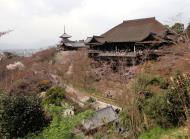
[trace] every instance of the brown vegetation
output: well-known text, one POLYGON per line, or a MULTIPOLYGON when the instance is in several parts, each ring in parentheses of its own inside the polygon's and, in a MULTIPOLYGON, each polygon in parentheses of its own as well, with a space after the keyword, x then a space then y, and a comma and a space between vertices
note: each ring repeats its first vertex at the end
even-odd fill
POLYGON ((26 95, 35 93, 40 91, 40 88, 42 89, 40 85, 43 80, 48 80, 48 82, 51 82, 51 78, 50 75, 49 75, 53 67, 52 67, 50 62, 51 62, 56 51, 55 48, 53 48, 37 53, 30 57, 12 57, 8 59, 1 61, 0 68, 0 89, 5 91, 10 94, 19 94, 26 95), (23 70, 16 69, 14 70, 7 70, 6 67, 9 64, 11 64, 15 62, 15 61, 19 61, 23 63, 25 67, 23 70))

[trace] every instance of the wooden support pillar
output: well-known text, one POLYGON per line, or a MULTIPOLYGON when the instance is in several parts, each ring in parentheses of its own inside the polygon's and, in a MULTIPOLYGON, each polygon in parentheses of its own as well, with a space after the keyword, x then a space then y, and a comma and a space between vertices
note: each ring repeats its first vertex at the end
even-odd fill
POLYGON ((134 53, 136 53, 136 46, 134 44, 134 53))

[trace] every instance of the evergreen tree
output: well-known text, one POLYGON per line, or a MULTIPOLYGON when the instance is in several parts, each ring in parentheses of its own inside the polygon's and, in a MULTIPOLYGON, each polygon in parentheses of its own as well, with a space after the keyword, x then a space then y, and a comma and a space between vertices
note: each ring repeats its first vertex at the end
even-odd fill
POLYGON ((190 23, 189 23, 186 29, 186 33, 189 39, 190 39, 190 23))
POLYGON ((182 34, 184 31, 184 24, 180 23, 176 23, 170 28, 178 34, 182 34))

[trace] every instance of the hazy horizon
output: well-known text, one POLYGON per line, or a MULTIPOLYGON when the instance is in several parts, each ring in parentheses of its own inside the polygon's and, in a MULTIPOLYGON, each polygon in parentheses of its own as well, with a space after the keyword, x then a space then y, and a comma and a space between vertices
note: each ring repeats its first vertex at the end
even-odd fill
POLYGON ((132 0, 95 0, 97 1, 89 0, 58 0, 54 1, 50 0, 35 0, 31 1, 21 0, 0 0, 0 15, 1 19, 0 26, 0 31, 5 31, 11 29, 15 30, 13 32, 0 38, 0 49, 30 48, 39 48, 51 46, 56 44, 60 41, 59 37, 64 31, 64 24, 66 27, 66 31, 69 35, 74 36, 70 39, 75 40, 87 39, 86 37, 94 35, 99 35, 103 33, 109 29, 125 20, 141 18, 154 17, 162 23, 171 25, 176 22, 183 22, 186 26, 189 21, 190 23, 190 18, 189 11, 190 1, 172 0, 155 0, 153 3, 152 0, 132 0))

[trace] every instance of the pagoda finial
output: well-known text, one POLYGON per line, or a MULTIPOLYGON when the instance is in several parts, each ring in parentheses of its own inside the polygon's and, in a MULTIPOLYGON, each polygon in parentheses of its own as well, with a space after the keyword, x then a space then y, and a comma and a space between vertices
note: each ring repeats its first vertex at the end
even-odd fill
POLYGON ((68 38, 66 39, 73 37, 69 35, 68 35, 65 30, 65 24, 64 26, 64 33, 61 37, 60 35, 60 38, 68 38))

